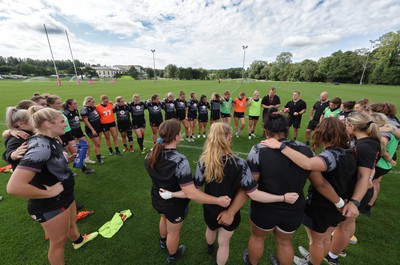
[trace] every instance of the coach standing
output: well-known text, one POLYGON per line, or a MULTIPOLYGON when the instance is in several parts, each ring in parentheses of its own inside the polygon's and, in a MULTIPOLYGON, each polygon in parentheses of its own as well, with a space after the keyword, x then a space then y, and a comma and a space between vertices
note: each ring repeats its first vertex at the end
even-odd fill
POLYGON ((307 145, 311 144, 309 143, 311 136, 312 131, 314 131, 319 122, 321 116, 325 108, 329 106, 329 101, 328 96, 329 98, 328 92, 325 91, 320 94, 320 98, 313 106, 313 107, 310 112, 310 120, 308 126, 306 130, 306 145, 307 145))
MULTIPOLYGON (((269 108, 279 108, 281 103, 280 100, 279 96, 276 95, 276 89, 273 87, 271 87, 271 88, 268 95, 264 96, 261 103, 261 107, 263 108, 263 123, 266 116, 266 114, 269 108)), ((262 138, 265 138, 265 133, 263 130, 263 133, 262 138)))
POLYGON ((298 130, 300 127, 302 115, 306 112, 306 108, 307 108, 306 102, 301 99, 300 98, 300 92, 298 91, 294 91, 293 94, 293 98, 292 100, 287 102, 283 109, 285 113, 288 113, 288 127, 294 126, 293 127, 293 139, 296 140, 298 135, 298 130))

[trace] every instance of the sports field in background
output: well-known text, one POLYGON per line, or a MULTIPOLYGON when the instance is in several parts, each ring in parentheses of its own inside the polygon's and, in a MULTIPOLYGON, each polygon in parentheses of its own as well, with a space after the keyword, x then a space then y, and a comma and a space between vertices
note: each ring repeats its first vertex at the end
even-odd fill
MULTIPOLYGON (((79 250, 73 250, 68 241, 66 249, 66 264, 166 264, 167 252, 159 249, 158 238, 159 215, 152 209, 150 195, 151 182, 143 166, 143 156, 138 152, 125 154, 121 157, 108 155, 104 140, 102 140, 102 152, 106 157, 104 165, 88 165, 98 172, 93 175, 83 175, 77 171, 75 196, 78 202, 83 203, 86 210, 95 210, 95 214, 79 222, 78 227, 83 234, 95 231, 112 218, 114 213, 129 208, 134 214, 110 240, 99 236, 79 250)), ((191 92, 196 92, 198 100, 203 93, 210 99, 211 93, 216 92, 222 94, 226 90, 230 90, 235 98, 242 90, 251 98, 255 89, 260 92, 261 97, 267 94, 271 86, 275 87, 283 105, 291 99, 293 90, 301 91, 301 98, 307 102, 308 108, 303 118, 298 140, 304 141, 304 134, 308 121, 308 113, 322 91, 328 91, 330 98, 338 96, 344 100, 358 100, 364 97, 370 98, 374 102, 394 102, 400 111, 400 87, 363 85, 364 86, 340 84, 275 82, 231 81, 172 81, 163 80, 149 81, 120 80, 113 84, 108 80, 101 80, 92 85, 82 81, 81 85, 63 80, 62 87, 57 87, 56 81, 6 81, 0 80, 0 131, 6 130, 5 119, 5 107, 16 105, 18 101, 30 98, 33 93, 47 93, 59 95, 63 101, 68 98, 75 98, 80 106, 85 96, 93 96, 98 104, 101 95, 106 94, 114 102, 116 96, 122 96, 129 102, 134 94, 138 93, 142 100, 149 99, 152 94, 157 93, 163 99, 168 91, 178 95, 180 90, 185 91, 187 100, 191 92)), ((340 264, 399 264, 400 256, 400 201, 399 197, 400 183, 399 166, 383 178, 379 196, 371 218, 360 216, 357 221, 357 236, 360 243, 347 247, 348 256, 340 259, 340 264)), ((0 194, 4 199, 0 203, 0 264, 47 264, 47 251, 48 243, 45 239, 42 227, 30 218, 26 210, 26 200, 6 194, 5 188, 10 174, 0 173, 0 194)), ((206 255, 206 245, 204 237, 205 227, 201 205, 191 201, 189 214, 184 224, 180 241, 187 246, 187 254, 176 264, 214 264, 214 256, 206 255)), ((231 240, 231 252, 228 264, 242 264, 242 250, 246 247, 250 234, 248 218, 248 202, 242 209, 242 222, 231 240)), ((233 151, 245 159, 252 145, 260 141, 262 122, 258 123, 256 132, 257 138, 250 141, 247 137, 247 124, 240 138, 233 138, 233 151)), ((187 156, 194 172, 196 162, 199 157, 204 139, 197 139, 191 143, 184 141, 178 146, 178 150, 187 156)), ((298 245, 307 246, 308 241, 304 228, 300 226, 292 241, 296 255, 298 245)), ((268 258, 270 254, 275 253, 275 243, 270 237, 265 243, 265 254, 259 264, 269 264, 268 258)), ((145 138, 145 145, 148 149, 152 146, 150 130, 147 119, 145 138)), ((4 153, 4 140, 0 139, 0 151, 4 153)), ((6 166, 5 162, 1 161, 0 166, 6 166)), ((135 140, 135 150, 139 149, 135 140)))

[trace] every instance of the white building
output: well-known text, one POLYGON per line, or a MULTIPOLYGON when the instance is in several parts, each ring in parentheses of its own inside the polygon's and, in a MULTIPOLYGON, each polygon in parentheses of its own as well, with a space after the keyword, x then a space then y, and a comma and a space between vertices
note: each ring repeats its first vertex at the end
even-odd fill
POLYGON ((121 69, 117 67, 101 66, 99 67, 93 67, 91 68, 95 69, 97 74, 98 74, 99 78, 113 78, 118 72, 118 74, 122 74, 126 71, 123 69, 121 69))

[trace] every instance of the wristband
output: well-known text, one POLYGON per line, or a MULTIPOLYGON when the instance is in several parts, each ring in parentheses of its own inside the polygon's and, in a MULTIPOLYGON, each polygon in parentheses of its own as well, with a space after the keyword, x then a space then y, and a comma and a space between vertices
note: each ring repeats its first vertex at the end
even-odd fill
POLYGON ((281 151, 288 146, 284 143, 283 142, 279 148, 279 151, 281 151))
POLYGON ((340 202, 335 203, 336 208, 340 209, 341 208, 345 205, 344 201, 341 197, 339 201, 340 202))
POLYGON ((350 201, 354 203, 358 208, 360 206, 360 202, 359 201, 352 198, 348 201, 350 201))

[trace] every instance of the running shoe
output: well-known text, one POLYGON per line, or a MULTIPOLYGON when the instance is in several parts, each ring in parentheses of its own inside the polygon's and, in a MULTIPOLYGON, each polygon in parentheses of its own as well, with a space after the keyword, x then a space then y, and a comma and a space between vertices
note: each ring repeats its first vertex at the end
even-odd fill
POLYGON ((214 251, 214 244, 211 245, 207 244, 207 252, 208 254, 212 254, 214 251))
POLYGON ((303 258, 297 257, 299 256, 294 256, 294 264, 299 265, 308 265, 308 261, 303 258))
POLYGON ((116 151, 116 155, 121 156, 122 156, 122 153, 120 151, 116 151))
POLYGON ((239 136, 239 132, 236 132, 235 134, 238 139, 239 136))
POLYGON ((252 139, 251 136, 248 136, 248 139, 251 140, 252 139))
POLYGON ((243 259, 244 264, 248 265, 250 264, 249 259, 249 255, 248 250, 246 247, 243 251, 242 257, 243 259))
POLYGON ((160 245, 160 249, 166 249, 166 238, 163 240, 162 241, 160 237, 160 243, 159 241, 160 245))
POLYGON ((94 232, 87 235, 85 235, 83 236, 83 240, 82 242, 78 244, 74 244, 74 243, 72 244, 74 249, 76 250, 80 248, 88 242, 92 240, 98 236, 98 232, 94 232))
POLYGON ((202 135, 198 134, 197 138, 200 138, 201 136, 202 135))
POLYGON ((270 261, 271 265, 280 265, 280 263, 277 257, 276 256, 271 254, 270 257, 270 261))
POLYGON ((114 154, 113 150, 112 152, 111 150, 109 153, 110 156, 113 156, 114 154))
POLYGON ((133 153, 134 153, 134 149, 132 148, 130 148, 130 152, 133 153))
POLYGON ((253 132, 251 135, 252 137, 256 137, 256 136, 253 132))
POLYGON ((87 156, 84 161, 84 163, 89 164, 96 164, 96 161, 90 160, 89 156, 88 158, 87 156))
POLYGON ((176 252, 175 256, 169 256, 167 259, 167 263, 172 264, 170 263, 175 263, 177 259, 180 259, 178 258, 182 257, 186 250, 186 246, 185 245, 181 245, 178 247, 177 254, 176 252))
POLYGON ((105 159, 106 157, 104 155, 100 155, 101 159, 105 159))
POLYGON ((206 138, 206 134, 203 134, 203 138, 206 138))
POLYGON ((123 153, 124 153, 128 150, 127 149, 125 146, 123 149, 123 153))
POLYGON ((347 255, 347 253, 345 249, 343 250, 339 253, 339 256, 344 257, 348 256, 347 255))
POLYGON ((333 265, 339 265, 339 258, 336 258, 334 259, 329 256, 329 253, 324 259, 328 264, 333 265))
POLYGON ((141 154, 146 154, 146 148, 144 146, 141 152, 141 154))
POLYGON ((349 243, 355 245, 353 244, 357 244, 358 240, 356 236, 355 238, 355 235, 354 235, 350 238, 349 243))
POLYGON ((84 174, 88 174, 87 175, 96 173, 97 172, 93 169, 85 168, 87 169, 83 171, 84 174))
POLYGON ((298 248, 301 255, 306 262, 308 262, 310 259, 309 251, 302 246, 299 246, 298 248))
POLYGON ((102 159, 101 158, 98 162, 100 163, 98 164, 104 164, 104 160, 102 159))

